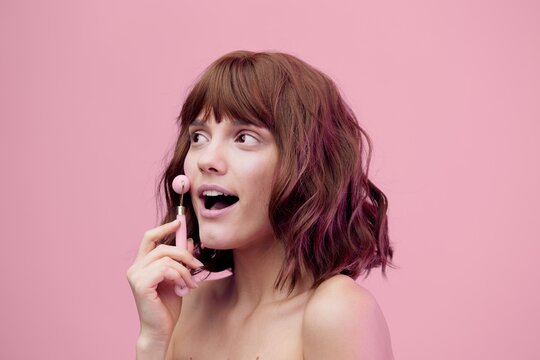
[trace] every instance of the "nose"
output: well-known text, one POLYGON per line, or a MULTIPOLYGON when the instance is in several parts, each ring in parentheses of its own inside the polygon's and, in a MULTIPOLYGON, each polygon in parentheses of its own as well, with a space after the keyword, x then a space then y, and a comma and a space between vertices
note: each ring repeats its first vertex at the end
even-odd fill
POLYGON ((225 157, 225 152, 223 148, 217 140, 216 141, 212 141, 200 152, 198 160, 198 168, 201 173, 213 174, 218 175, 225 174, 227 170, 227 165, 225 157))

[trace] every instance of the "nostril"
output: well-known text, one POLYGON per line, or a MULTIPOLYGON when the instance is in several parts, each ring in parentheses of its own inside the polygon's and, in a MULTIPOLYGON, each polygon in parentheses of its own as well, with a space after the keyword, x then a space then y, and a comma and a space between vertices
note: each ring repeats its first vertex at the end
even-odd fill
POLYGON ((200 165, 199 170, 204 173, 205 172, 213 172, 215 173, 220 172, 214 167, 210 167, 206 168, 201 166, 200 165))

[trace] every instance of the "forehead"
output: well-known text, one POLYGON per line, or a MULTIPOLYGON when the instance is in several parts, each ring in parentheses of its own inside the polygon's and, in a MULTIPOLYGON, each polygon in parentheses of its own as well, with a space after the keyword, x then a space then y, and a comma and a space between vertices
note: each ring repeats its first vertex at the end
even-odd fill
MULTIPOLYGON (((232 125, 239 126, 259 126, 245 120, 235 119, 231 119, 227 117, 223 117, 220 121, 216 121, 218 123, 222 122, 221 121, 225 121, 231 123, 232 125)), ((197 117, 188 125, 191 126, 206 126, 208 122, 215 121, 215 120, 214 117, 208 118, 197 117)))

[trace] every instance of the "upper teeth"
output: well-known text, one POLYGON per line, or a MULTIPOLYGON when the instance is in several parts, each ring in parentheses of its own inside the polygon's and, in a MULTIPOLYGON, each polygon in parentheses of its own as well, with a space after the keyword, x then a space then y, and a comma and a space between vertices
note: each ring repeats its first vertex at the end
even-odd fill
POLYGON ((205 190, 207 191, 203 191, 203 195, 206 196, 228 196, 228 194, 225 194, 221 192, 214 190, 205 190))

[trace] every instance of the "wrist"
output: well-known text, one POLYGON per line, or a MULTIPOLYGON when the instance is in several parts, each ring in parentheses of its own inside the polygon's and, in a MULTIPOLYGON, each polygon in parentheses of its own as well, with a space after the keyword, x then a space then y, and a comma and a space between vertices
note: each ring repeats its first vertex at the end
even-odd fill
POLYGON ((169 342, 169 338, 155 337, 141 334, 137 340, 136 346, 136 350, 137 360, 164 360, 168 349, 169 342))
POLYGON ((148 332, 142 331, 139 333, 138 342, 139 340, 142 344, 151 343, 167 343, 170 341, 171 335, 169 334, 163 334, 165 335, 159 334, 159 335, 148 332))

